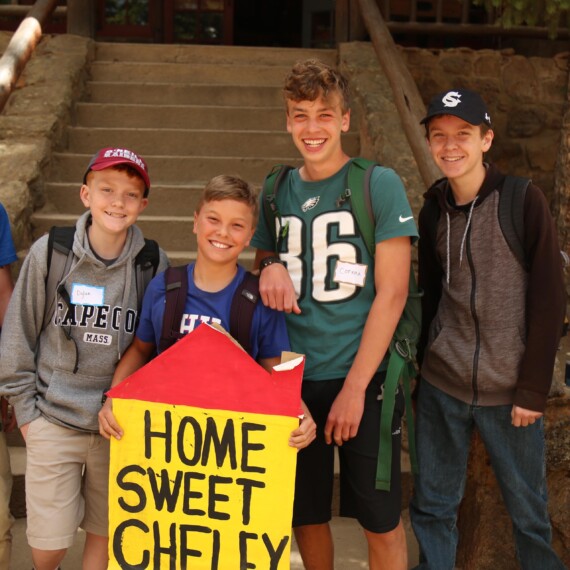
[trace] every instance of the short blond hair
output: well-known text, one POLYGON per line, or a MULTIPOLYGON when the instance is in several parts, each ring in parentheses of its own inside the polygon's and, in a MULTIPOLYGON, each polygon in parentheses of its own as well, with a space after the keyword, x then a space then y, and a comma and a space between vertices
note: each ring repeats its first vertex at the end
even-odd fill
POLYGON ((337 93, 340 97, 342 112, 346 113, 350 107, 350 93, 348 80, 337 70, 317 59, 309 59, 302 62, 296 63, 286 77, 283 91, 284 101, 314 101, 321 96, 327 101, 331 95, 337 93))
POLYGON ((212 201, 235 200, 243 203, 250 207, 252 213, 255 227, 258 219, 259 211, 258 192, 253 186, 242 178, 236 175, 219 175, 212 178, 207 184, 202 192, 199 202, 196 209, 198 213, 204 204, 212 201))

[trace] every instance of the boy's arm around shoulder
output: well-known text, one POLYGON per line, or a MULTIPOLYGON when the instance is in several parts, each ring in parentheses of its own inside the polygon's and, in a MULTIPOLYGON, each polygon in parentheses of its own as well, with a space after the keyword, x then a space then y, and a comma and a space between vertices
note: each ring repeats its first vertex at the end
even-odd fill
MULTIPOLYGON (((273 263, 261 271, 260 276, 260 284, 259 288, 261 297, 264 304, 273 309, 290 313, 300 314, 301 310, 298 305, 296 295, 292 281, 285 266, 279 263, 273 263)), ((276 256, 276 253, 270 251, 257 249, 254 264, 255 269, 259 268, 261 260, 267 257, 276 256)))
POLYGON ((14 408, 19 426, 25 426, 40 415, 35 403, 37 391, 36 380, 36 354, 43 323, 45 304, 45 283, 47 268, 47 235, 33 244, 23 264, 6 313, 2 329, 0 352, 0 394, 7 397, 14 408))
POLYGON ((526 344, 521 363, 514 401, 515 406, 537 412, 543 412, 546 406, 546 401, 551 384, 555 357, 560 337, 566 302, 566 296, 562 271, 562 262, 556 228, 545 197, 539 188, 531 184, 527 190, 524 209, 525 253, 529 270, 526 309, 526 344))

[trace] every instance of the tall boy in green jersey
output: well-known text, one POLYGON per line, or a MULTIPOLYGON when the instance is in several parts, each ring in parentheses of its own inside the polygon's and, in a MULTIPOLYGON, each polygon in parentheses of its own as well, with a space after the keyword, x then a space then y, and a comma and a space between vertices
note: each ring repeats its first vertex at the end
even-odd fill
POLYGON ((371 196, 375 221, 375 259, 370 258, 349 204, 338 200, 345 190, 350 158, 342 149, 341 133, 349 130, 350 121, 348 82, 340 73, 319 61, 309 60, 295 65, 286 79, 284 93, 287 109, 287 128, 304 160, 303 167, 290 171, 280 185, 276 198, 282 232, 278 245, 269 226, 274 220, 261 219, 251 244, 258 248, 255 264, 261 268, 260 291, 264 304, 287 312, 287 325, 293 350, 307 354, 302 396, 317 424, 318 438, 298 455, 293 528, 306 569, 332 570, 334 556, 330 529, 334 443, 338 446, 341 466, 341 515, 358 518, 368 540, 370 569, 407 569, 406 540, 400 517, 400 424, 404 399, 398 394, 393 424, 392 490, 376 491, 375 482, 383 382, 385 375, 384 357, 406 300, 410 265, 410 243, 418 234, 401 180, 392 170, 376 167, 371 180, 371 196))

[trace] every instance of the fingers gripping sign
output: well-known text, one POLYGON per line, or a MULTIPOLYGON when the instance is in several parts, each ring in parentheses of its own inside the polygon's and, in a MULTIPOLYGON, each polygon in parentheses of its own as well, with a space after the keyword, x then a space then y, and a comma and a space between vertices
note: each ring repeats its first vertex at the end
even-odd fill
POLYGON ((119 441, 123 435, 123 431, 116 420, 112 410, 112 399, 107 398, 98 414, 99 426, 99 431, 101 435, 107 439, 114 437, 119 441))

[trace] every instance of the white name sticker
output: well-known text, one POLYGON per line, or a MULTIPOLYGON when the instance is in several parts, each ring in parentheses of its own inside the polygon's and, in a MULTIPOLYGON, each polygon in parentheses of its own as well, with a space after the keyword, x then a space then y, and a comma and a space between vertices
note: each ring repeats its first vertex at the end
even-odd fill
POLYGON ((103 305, 105 288, 76 283, 73 282, 71 292, 71 304, 97 306, 103 305))
POLYGON ((334 273, 333 282, 355 285, 360 287, 364 287, 368 266, 363 264, 344 262, 340 260, 336 262, 334 273))

